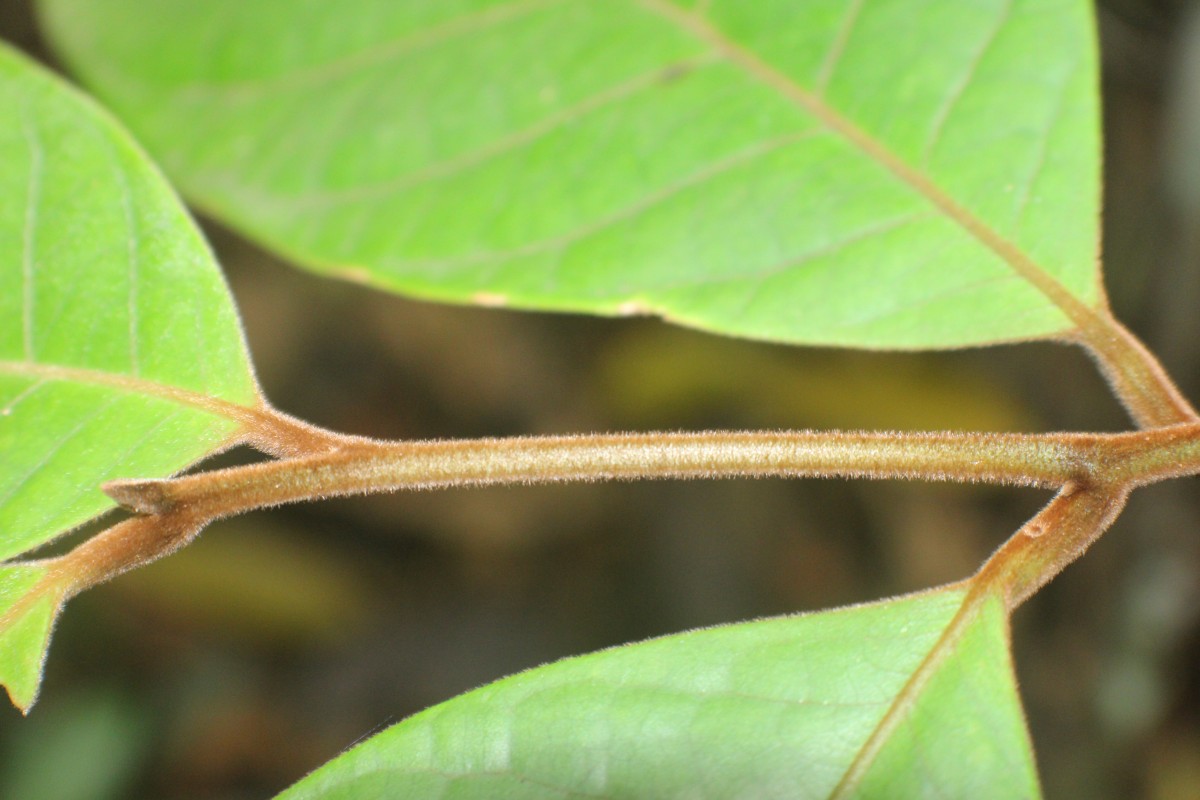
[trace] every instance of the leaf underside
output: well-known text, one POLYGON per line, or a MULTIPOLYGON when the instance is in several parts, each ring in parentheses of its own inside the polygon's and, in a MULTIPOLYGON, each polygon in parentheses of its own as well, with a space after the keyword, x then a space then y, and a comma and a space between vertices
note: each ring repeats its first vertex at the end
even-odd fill
MULTIPOLYGON (((0 630, 0 682, 7 690, 12 703, 23 711, 27 711, 36 698, 41 680, 42 666, 54 621, 60 608, 60 599, 56 594, 40 593, 28 599, 25 604, 0 630)), ((45 566, 16 564, 12 565, 0 565, 0 614, 5 615, 32 590, 45 575, 45 566)))
POLYGON ((311 269, 431 299, 601 313, 656 313, 694 327, 773 340, 883 348, 951 347, 1062 334, 1077 325, 1071 315, 1103 303, 1098 273, 1099 139, 1096 60, 1090 4, 1082 0, 981 0, 971 3, 901 0, 720 0, 672 3, 667 0, 462 0, 416 3, 169 0, 149 8, 136 0, 41 0, 47 27, 66 59, 135 129, 194 203, 311 269))
MULTIPOLYGON (((238 425, 219 406, 256 404, 257 391, 230 296, 202 238, 163 178, 127 135, 92 102, 4 45, 0 45, 0 244, 0 561, 28 552, 115 505, 98 487, 103 481, 117 477, 166 476, 230 442, 238 425)), ((48 574, 45 564, 0 564, 0 679, 15 705, 26 711, 37 696, 44 656, 66 584, 38 582, 48 574)))
POLYGON ((203 240, 158 171, 107 115, 55 78, 6 48, 0 48, 0 207, 0 475, 0 560, 29 550, 114 505, 97 487, 111 477, 166 476, 217 448, 235 432, 235 423, 200 406, 214 399, 253 405, 257 393, 230 296, 203 240))
POLYGON ((940 639, 965 599, 962 590, 943 590, 864 606, 695 631, 562 661, 499 681, 420 713, 348 751, 279 796, 284 800, 378 797, 531 798, 588 797, 827 798, 844 779, 850 797, 1035 797, 1040 791, 1007 649, 1007 617, 999 600, 986 603, 951 645, 940 639), (904 689, 926 659, 937 662, 918 691, 904 689), (868 756, 867 743, 886 716, 895 723, 868 756))

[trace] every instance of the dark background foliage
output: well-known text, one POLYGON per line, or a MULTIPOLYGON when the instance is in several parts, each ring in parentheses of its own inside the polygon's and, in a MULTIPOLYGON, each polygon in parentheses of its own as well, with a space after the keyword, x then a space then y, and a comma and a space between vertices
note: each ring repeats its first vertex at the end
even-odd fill
MULTIPOLYGON (((29 720, 0 712, 0 797, 105 800, 112 798, 258 798, 274 793, 361 737, 468 688, 562 656, 693 627, 874 599, 964 577, 1045 499, 1037 492, 897 483, 728 481, 473 490, 324 502, 222 522, 178 555, 90 592, 71 604, 54 638, 42 697, 29 720)), ((804 427, 1027 430, 1116 430, 1129 425, 1081 351, 1047 343, 940 354, 881 354, 788 348, 711 337, 646 320, 609 320, 427 305, 312 277, 205 222, 232 286, 266 393, 280 408, 328 427, 379 436, 418 438, 621 430, 804 427)), ((1192 798, 1200 781, 1200 510, 1193 481, 1141 491, 1108 537, 1014 617, 1017 668, 1049 796, 1192 798)), ((1107 162, 1105 245, 1107 280, 1117 314, 1158 352, 1192 399, 1200 397, 1200 9, 1177 0, 1103 0, 1101 8, 1107 162)), ((0 0, 0 36, 51 62, 27 1, 0 0)))

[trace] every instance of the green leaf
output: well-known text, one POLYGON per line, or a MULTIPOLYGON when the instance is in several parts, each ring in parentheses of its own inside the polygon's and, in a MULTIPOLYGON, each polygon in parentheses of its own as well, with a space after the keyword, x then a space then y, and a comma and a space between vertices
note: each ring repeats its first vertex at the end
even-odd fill
POLYGON ((201 236, 155 167, 108 115, 54 77, 7 48, 0 49, 0 241, 0 559, 21 554, 114 505, 97 487, 110 478, 168 474, 228 443, 239 431, 229 413, 234 404, 255 405, 258 395, 231 298, 201 236))
POLYGON ((612 314, 651 312, 702 329, 775 340, 885 348, 948 347, 1064 334, 1104 304, 1097 268, 1100 162, 1096 54, 1088 0, 983 0, 971 3, 840 0, 678 0, 463 0, 409 3, 176 0, 147 5, 137 0, 42 0, 47 28, 65 59, 130 123, 194 202, 251 236, 315 270, 427 298, 612 314))
POLYGON ((36 564, 17 564, 13 565, 0 565, 0 683, 7 689, 11 702, 24 712, 31 707, 36 698, 41 680, 42 668, 53 625, 62 604, 62 595, 58 587, 42 583, 48 572, 44 566, 36 564))
POLYGON ((348 751, 281 795, 286 800, 374 797, 703 797, 707 798, 864 796, 871 797, 1034 797, 1040 792, 1008 653, 1006 612, 997 598, 965 607, 962 589, 946 589, 875 604, 691 632, 566 660, 499 681, 418 714, 348 751))

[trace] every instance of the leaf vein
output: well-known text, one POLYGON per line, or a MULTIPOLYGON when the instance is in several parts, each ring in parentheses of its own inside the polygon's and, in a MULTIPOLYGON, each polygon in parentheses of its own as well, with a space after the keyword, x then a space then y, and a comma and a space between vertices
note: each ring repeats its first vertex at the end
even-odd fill
POLYGON ((47 381, 43 379, 32 383, 20 391, 2 408, 0 408, 0 416, 10 416, 19 404, 37 392, 47 381))
POLYGON ((371 64, 377 63, 471 35, 546 8, 576 0, 516 0, 489 9, 469 12, 432 27, 371 46, 364 50, 344 55, 324 63, 298 69, 279 75, 253 79, 226 81, 197 81, 180 88, 181 93, 190 95, 220 93, 228 99, 255 95, 286 89, 319 84, 371 64))
POLYGON ((625 82, 602 90, 523 129, 497 139, 484 146, 428 166, 407 175, 375 184, 356 187, 339 192, 323 192, 298 197, 288 207, 306 210, 319 208, 340 203, 371 199, 414 188, 458 174, 496 157, 533 143, 574 122, 584 119, 588 115, 662 84, 663 77, 683 68, 698 68, 714 62, 715 53, 701 56, 658 67, 625 82))
POLYGON ((35 289, 35 242, 40 200, 44 153, 32 121, 29 116, 27 107, 22 107, 22 129, 29 151, 30 163, 26 194, 25 214, 22 237, 22 333, 24 357, 28 360, 35 359, 34 323, 36 294, 35 289))
MULTIPOLYGON (((703 275, 670 282, 656 283, 653 288, 657 290, 674 290, 698 287, 728 285, 771 278, 809 260, 833 253, 858 241, 866 240, 874 235, 882 235, 909 224, 937 218, 932 211, 926 209, 922 211, 912 211, 866 226, 839 239, 816 248, 811 251, 792 257, 782 264, 776 264, 753 273, 727 276, 703 275)), ((776 249, 782 251, 788 249, 776 238, 776 249)), ((773 235, 773 232, 765 232, 762 236, 773 235)))
POLYGON ((142 378, 102 372, 85 368, 29 362, 9 361, 0 361, 0 374, 14 375, 39 379, 42 383, 49 382, 69 382, 96 385, 114 388, 127 393, 151 396, 227 418, 243 424, 252 424, 272 418, 270 414, 256 408, 239 405, 209 395, 159 383, 142 378))
POLYGON ((564 250, 581 240, 634 217, 668 201, 685 191, 702 185, 746 164, 800 141, 821 133, 820 128, 809 128, 757 142, 751 146, 708 164, 702 168, 656 191, 645 194, 635 202, 606 216, 556 236, 525 246, 504 251, 490 251, 454 258, 419 260, 403 260, 396 263, 405 267, 423 269, 454 268, 501 262, 510 259, 564 250))
POLYGON ((932 126, 923 149, 922 165, 927 167, 932 155, 945 131, 949 119, 976 76, 984 58, 998 38, 1004 27, 1010 20, 1013 8, 1013 0, 1008 0, 1000 11, 995 24, 982 41, 960 78, 937 111, 934 116, 932 126))
POLYGON ((823 96, 833 76, 856 24, 859 20, 864 0, 853 0, 821 64, 814 82, 814 91, 817 96, 823 96))
POLYGON ((910 674, 909 679, 888 705, 887 710, 860 748, 851 764, 847 768, 841 781, 831 794, 831 800, 854 796, 868 770, 894 731, 913 710, 920 694, 934 677, 936 672, 954 653, 955 649, 965 636, 970 625, 975 622, 983 604, 991 598, 987 595, 968 594, 927 654, 910 674))
POLYGON ((911 212, 867 226, 842 238, 789 259, 784 263, 776 265, 755 274, 747 276, 743 279, 757 281, 754 290, 747 296, 737 314, 743 316, 758 299, 770 279, 821 258, 833 255, 855 244, 877 236, 886 234, 914 223, 929 219, 933 215, 930 210, 911 212))
POLYGON ((131 372, 136 377, 140 372, 138 337, 138 283, 140 279, 140 269, 135 217, 132 202, 132 191, 127 175, 111 142, 109 142, 109 156, 112 162, 115 177, 120 189, 120 204, 126 231, 125 239, 127 268, 127 288, 126 305, 128 346, 131 372))
POLYGON ((76 425, 62 436, 54 447, 48 449, 39 460, 23 475, 0 497, 0 508, 4 507, 15 494, 36 474, 77 435, 90 423, 118 401, 120 397, 112 397, 105 402, 93 408, 90 414, 77 421, 76 425))
POLYGON ((1078 65, 1073 65, 1062 85, 1056 102, 1054 110, 1044 135, 1038 138, 1038 147, 1037 156, 1028 175, 1021 188, 1014 215, 1014 230, 1020 230, 1027 212, 1033 192, 1033 188, 1045 167, 1048 153, 1048 142, 1050 138, 1050 132, 1059 122, 1066 104, 1067 94, 1071 83, 1069 76, 1074 73, 1078 65))

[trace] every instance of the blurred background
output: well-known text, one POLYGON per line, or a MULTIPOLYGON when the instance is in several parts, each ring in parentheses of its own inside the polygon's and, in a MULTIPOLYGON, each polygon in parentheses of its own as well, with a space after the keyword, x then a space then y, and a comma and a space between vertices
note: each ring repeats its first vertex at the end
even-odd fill
MULTIPOLYGON (((687 628, 876 599, 965 577, 1049 496, 1040 492, 922 484, 771 480, 649 483, 476 490, 331 501, 259 513, 216 525, 185 551, 73 600, 55 635, 41 699, 28 720, 0 708, 0 798, 228 800, 269 797, 360 738, 468 688, 549 660, 687 628)), ((1081 350, 1047 344, 921 355, 797 349, 713 337, 646 320, 610 320, 421 304, 304 274, 206 221, 234 292, 265 393, 283 410, 336 430, 386 437, 420 438, 629 430, 729 428, 865 428, 1041 431, 1123 429, 1129 424, 1081 350)), ((1200 512, 1194 480, 1139 491, 1110 534, 1014 617, 1017 670, 1049 797, 1191 798, 1200 794, 1200 512)), ((1117 315, 1157 352, 1191 398, 1200 398, 1200 7, 1181 0, 1100 0, 1107 162, 1105 245, 1107 281, 1117 315)), ((0 0, 0 36, 50 62, 27 1, 0 0)))

